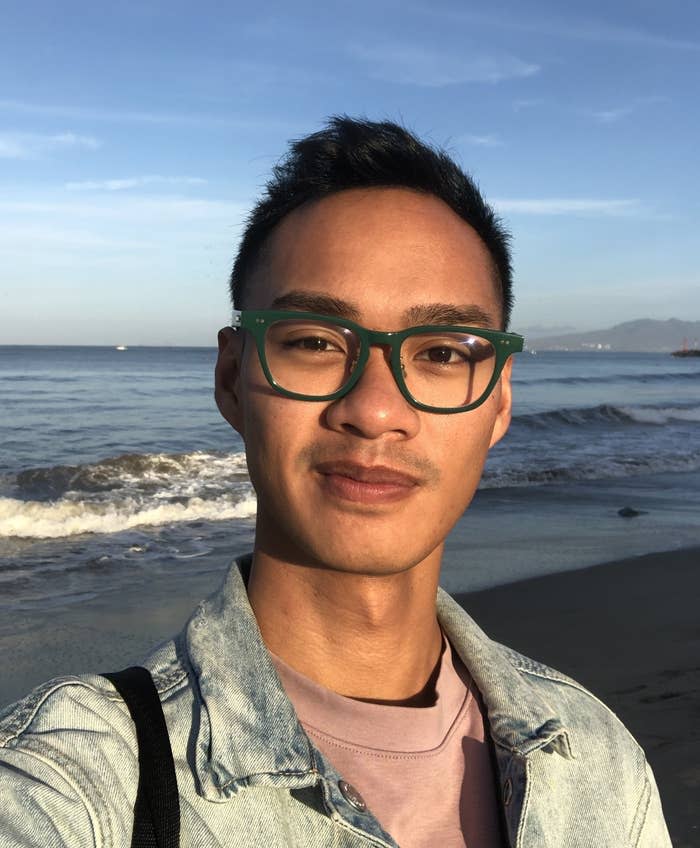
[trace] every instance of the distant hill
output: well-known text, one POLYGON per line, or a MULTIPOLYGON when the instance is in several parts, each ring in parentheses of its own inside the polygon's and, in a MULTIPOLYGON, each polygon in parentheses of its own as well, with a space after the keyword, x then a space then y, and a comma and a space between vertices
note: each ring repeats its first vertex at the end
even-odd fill
POLYGON ((618 324, 608 329, 581 333, 569 333, 555 336, 529 337, 526 340, 528 347, 540 350, 575 350, 590 349, 626 352, 669 352, 682 348, 685 339, 689 347, 700 347, 700 321, 693 322, 670 319, 664 321, 648 319, 641 319, 618 324))

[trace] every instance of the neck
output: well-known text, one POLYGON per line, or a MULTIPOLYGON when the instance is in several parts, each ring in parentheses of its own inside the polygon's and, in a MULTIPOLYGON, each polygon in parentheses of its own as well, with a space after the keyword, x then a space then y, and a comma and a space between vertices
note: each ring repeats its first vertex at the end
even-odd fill
POLYGON ((345 696, 372 701, 416 703, 416 696, 423 692, 439 660, 442 644, 435 604, 442 545, 423 561, 409 570, 385 576, 369 576, 283 562, 256 548, 248 588, 249 599, 268 649, 297 671, 329 689, 345 696))

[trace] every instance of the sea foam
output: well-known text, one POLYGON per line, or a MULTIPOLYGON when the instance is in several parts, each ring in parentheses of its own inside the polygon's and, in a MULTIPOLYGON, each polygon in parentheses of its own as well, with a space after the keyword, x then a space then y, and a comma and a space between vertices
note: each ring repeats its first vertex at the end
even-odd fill
POLYGON ((60 499, 55 502, 24 501, 11 498, 0 498, 0 537, 31 538, 41 539, 65 537, 89 533, 115 533, 140 526, 151 526, 204 520, 213 521, 253 518, 256 511, 256 500, 252 490, 238 500, 231 494, 208 500, 198 497, 190 498, 183 502, 166 503, 142 502, 129 498, 118 503, 60 499))
POLYGON ((24 470, 3 481, 3 494, 0 498, 0 537, 31 538, 58 538, 87 533, 114 533, 139 526, 172 524, 203 520, 245 519, 255 515, 256 499, 247 474, 245 455, 240 452, 231 454, 196 451, 184 454, 127 454, 77 466, 52 466, 24 470))

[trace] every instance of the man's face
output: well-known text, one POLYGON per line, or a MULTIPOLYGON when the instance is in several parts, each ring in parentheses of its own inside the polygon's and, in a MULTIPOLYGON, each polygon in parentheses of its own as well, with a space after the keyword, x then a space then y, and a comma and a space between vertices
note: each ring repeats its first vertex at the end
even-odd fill
MULTIPOLYGON (((258 497, 256 547, 283 561, 364 574, 389 574, 406 570, 430 557, 439 559, 445 537, 470 502, 478 484, 488 449, 505 433, 510 420, 510 363, 490 397, 479 408, 458 414, 436 414, 415 409, 404 399, 390 371, 387 350, 373 346, 365 371, 356 386, 341 400, 316 402, 289 399, 276 393, 266 382, 252 338, 232 332, 221 338, 216 395, 221 411, 245 440, 250 476, 258 497)), ((443 202, 432 196, 394 188, 346 191, 297 209, 283 220, 273 234, 263 262, 250 283, 247 309, 286 308, 323 313, 324 297, 342 301, 353 309, 350 318, 370 329, 390 331, 421 323, 414 318, 424 307, 466 312, 462 324, 499 327, 501 313, 487 250, 474 231, 443 202), (477 318, 481 313, 491 317, 487 323, 477 318)))

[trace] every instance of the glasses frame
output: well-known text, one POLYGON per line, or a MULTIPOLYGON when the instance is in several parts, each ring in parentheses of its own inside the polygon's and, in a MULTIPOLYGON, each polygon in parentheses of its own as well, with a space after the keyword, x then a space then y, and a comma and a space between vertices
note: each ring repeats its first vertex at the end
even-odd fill
POLYGON ((469 411, 483 404, 499 380, 504 366, 511 354, 523 351, 524 339, 521 335, 477 327, 438 324, 416 326, 397 331, 376 331, 367 329, 348 319, 308 312, 283 310, 234 310, 232 324, 233 329, 244 329, 251 333, 255 341, 259 360, 267 381, 279 394, 292 399, 308 401, 334 401, 347 395, 357 383, 362 375, 368 359, 371 345, 390 348, 390 368, 396 383, 402 395, 413 407, 425 411, 440 414, 450 414, 469 411), (403 377, 400 354, 401 346, 406 337, 436 332, 465 332, 488 340, 494 347, 496 360, 492 377, 485 390, 477 400, 465 406, 442 408, 421 403, 412 396, 403 377), (357 335, 360 344, 357 362, 348 381, 338 391, 322 396, 304 394, 287 390, 276 382, 269 368, 265 351, 265 334, 269 326, 277 321, 291 319, 314 320, 350 329, 357 335))

